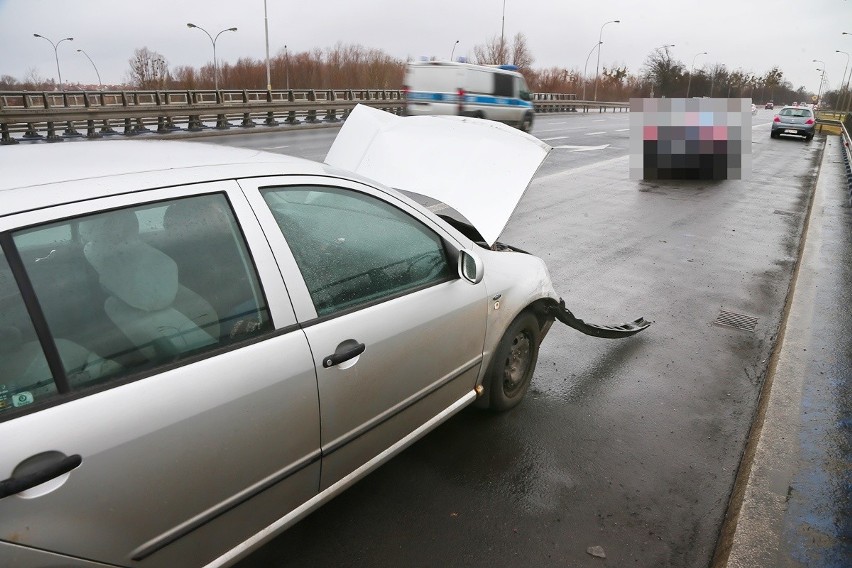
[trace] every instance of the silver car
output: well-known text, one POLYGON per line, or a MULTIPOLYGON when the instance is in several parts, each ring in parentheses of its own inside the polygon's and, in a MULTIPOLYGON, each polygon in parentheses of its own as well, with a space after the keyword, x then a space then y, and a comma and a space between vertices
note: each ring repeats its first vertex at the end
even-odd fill
POLYGON ((470 209, 471 195, 447 200, 460 215, 449 223, 401 193, 350 170, 369 171, 401 187, 441 181, 474 193, 481 181, 498 200, 516 203, 549 148, 512 128, 468 119, 404 119, 400 129, 371 109, 355 109, 323 165, 268 153, 181 142, 90 142, 4 148, 0 153, 0 246, 0 439, 0 566, 225 566, 248 554, 472 402, 503 411, 520 403, 531 381, 540 342, 556 318, 595 336, 614 337, 633 334, 648 325, 641 320, 615 328, 585 324, 563 309, 542 260, 495 241, 512 208, 470 209), (422 153, 408 144, 436 142, 427 131, 477 140, 512 168, 493 163, 474 176, 418 162, 422 153), (416 158, 404 169, 393 152, 411 152, 416 158))
POLYGON ((789 106, 781 109, 774 118, 771 127, 771 138, 778 138, 782 135, 789 135, 802 136, 808 141, 813 138, 815 131, 815 117, 813 111, 807 107, 799 106, 789 106))

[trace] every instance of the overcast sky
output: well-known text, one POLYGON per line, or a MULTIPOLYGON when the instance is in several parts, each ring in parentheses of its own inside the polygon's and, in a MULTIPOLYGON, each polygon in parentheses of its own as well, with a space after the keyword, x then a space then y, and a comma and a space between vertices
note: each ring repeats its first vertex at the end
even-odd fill
MULTIPOLYGON (((621 20, 604 28, 601 65, 626 65, 631 73, 639 71, 649 51, 664 44, 675 44, 671 54, 689 67, 697 53, 696 68, 715 62, 761 74, 777 64, 795 87, 816 91, 819 85, 816 59, 826 62, 826 77, 832 88, 840 84, 847 58, 834 50, 852 52, 852 33, 852 0, 605 0, 587 1, 555 0, 505 0, 505 37, 524 32, 537 68, 556 66, 582 70, 590 50, 596 45, 602 24, 610 20, 621 20)), ((32 36, 34 32, 56 41, 69 36, 75 39, 58 46, 63 81, 97 83, 91 63, 76 49, 83 49, 95 62, 105 85, 124 81, 134 49, 145 46, 164 55, 171 68, 186 64, 198 67, 213 60, 210 40, 200 31, 186 28, 187 21, 206 28, 213 36, 220 30, 236 26, 239 31, 223 33, 216 43, 218 60, 233 62, 241 56, 264 59, 264 0, 0 0, 0 75, 10 75, 22 81, 32 68, 43 78, 57 77, 53 48, 47 41, 32 36)), ((339 42, 378 48, 400 59, 434 56, 447 60, 457 39, 456 55, 473 55, 473 47, 500 33, 504 0, 267 0, 270 50, 273 56, 287 45, 290 52, 330 47, 339 42)), ((589 74, 594 73, 595 55, 589 61, 589 74)), ((283 86, 273 76, 273 88, 283 86)))

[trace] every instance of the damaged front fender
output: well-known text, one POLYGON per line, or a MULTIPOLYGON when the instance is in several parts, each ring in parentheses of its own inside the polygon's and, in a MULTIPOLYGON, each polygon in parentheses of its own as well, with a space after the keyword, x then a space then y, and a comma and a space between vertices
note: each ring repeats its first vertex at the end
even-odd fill
POLYGON ((564 300, 560 298, 559 302, 549 298, 544 301, 544 312, 547 317, 553 318, 576 330, 587 335, 602 338, 617 339, 632 336, 649 327, 652 324, 641 317, 631 322, 613 326, 588 323, 578 318, 569 310, 565 306, 564 300))

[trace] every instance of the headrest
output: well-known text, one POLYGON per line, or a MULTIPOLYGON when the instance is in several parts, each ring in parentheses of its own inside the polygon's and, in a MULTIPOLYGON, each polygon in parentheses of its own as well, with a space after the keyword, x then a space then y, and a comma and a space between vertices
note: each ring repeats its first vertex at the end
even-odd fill
POLYGON ((129 210, 121 210, 92 217, 80 223, 80 233, 83 240, 87 242, 119 242, 138 238, 139 224, 136 214, 129 210))
POLYGON ((198 236, 212 234, 219 234, 228 229, 228 217, 222 209, 219 203, 213 201, 208 197, 183 199, 168 206, 164 214, 163 223, 164 228, 173 234, 189 234, 198 236))
POLYGON ((140 240, 138 234, 138 220, 132 211, 121 211, 104 215, 81 224, 81 234, 87 241, 83 254, 98 274, 101 285, 112 295, 135 308, 147 311, 154 311, 166 308, 173 302, 178 290, 178 272, 176 263, 165 254, 140 240))

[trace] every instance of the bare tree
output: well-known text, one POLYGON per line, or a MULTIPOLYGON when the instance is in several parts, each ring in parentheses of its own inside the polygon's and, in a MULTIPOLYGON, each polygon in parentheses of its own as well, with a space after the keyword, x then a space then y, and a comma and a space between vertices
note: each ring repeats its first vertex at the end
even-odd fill
POLYGON ((644 74, 644 78, 652 83, 659 91, 660 95, 665 96, 672 96, 674 90, 679 84, 684 73, 685 67, 683 63, 677 60, 673 59, 669 51, 668 46, 664 48, 657 48, 648 55, 643 66, 644 74))
POLYGON ((128 73, 128 81, 133 84, 143 89, 163 89, 168 85, 170 78, 167 61, 163 56, 155 51, 151 51, 146 47, 135 49, 133 57, 129 58, 130 69, 128 73))
POLYGON ((484 44, 474 46, 474 54, 475 62, 480 65, 497 65, 505 63, 507 50, 505 44, 500 37, 495 35, 484 44))
POLYGON ((482 65, 494 65, 511 64, 517 66, 522 72, 531 68, 534 59, 527 45, 527 39, 523 33, 518 32, 510 43, 503 42, 500 37, 495 35, 484 44, 476 45, 474 51, 475 63, 482 65))
POLYGON ((531 69, 534 59, 527 45, 527 40, 524 34, 519 31, 515 36, 511 48, 511 64, 517 66, 521 72, 531 69))

